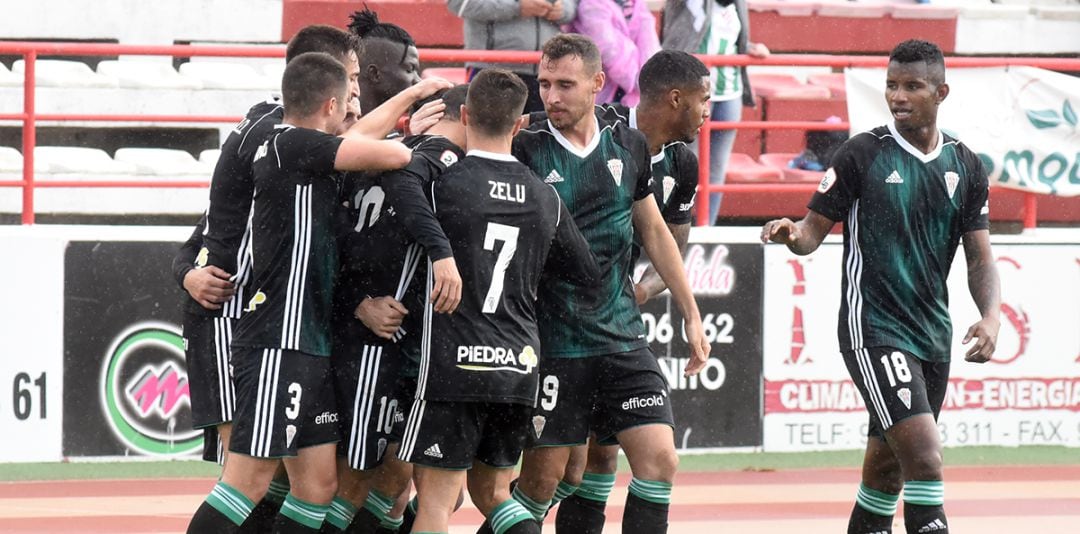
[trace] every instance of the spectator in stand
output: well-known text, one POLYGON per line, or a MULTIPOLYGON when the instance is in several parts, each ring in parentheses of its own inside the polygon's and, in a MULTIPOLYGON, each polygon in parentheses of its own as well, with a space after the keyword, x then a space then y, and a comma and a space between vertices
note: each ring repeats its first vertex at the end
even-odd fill
MULTIPOLYGON (((448 0, 448 7, 453 14, 464 19, 464 49, 473 50, 538 51, 546 41, 560 32, 560 25, 568 24, 576 18, 578 0, 448 0)), ((544 107, 540 98, 536 64, 468 62, 466 65, 470 81, 482 68, 497 67, 507 69, 517 74, 525 82, 528 89, 528 97, 524 113, 543 111, 544 107)))
MULTIPOLYGON (((664 10, 663 48, 680 50, 691 53, 718 55, 746 54, 756 58, 768 58, 769 50, 763 43, 750 43, 746 0, 667 0, 664 10)), ((755 106, 745 67, 721 66, 711 68, 713 105, 711 117, 713 121, 741 121, 742 106, 755 106)), ((710 136, 710 182, 716 186, 724 183, 727 163, 735 140, 736 130, 712 130, 710 136)), ((714 224, 719 211, 722 193, 709 194, 709 220, 714 224)))
POLYGON ((597 104, 611 103, 634 107, 640 100, 637 78, 642 65, 660 49, 655 19, 649 10, 645 0, 578 0, 577 16, 567 28, 568 32, 579 33, 590 37, 600 49, 603 69, 607 81, 596 99, 597 104))

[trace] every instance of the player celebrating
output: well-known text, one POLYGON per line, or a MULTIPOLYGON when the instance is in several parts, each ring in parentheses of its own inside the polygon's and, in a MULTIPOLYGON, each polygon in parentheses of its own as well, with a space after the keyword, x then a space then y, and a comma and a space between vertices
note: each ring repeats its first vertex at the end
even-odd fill
POLYGON ((350 31, 362 40, 364 52, 360 62, 360 107, 364 113, 379 106, 405 89, 420 82, 418 49, 410 34, 397 25, 380 22, 376 13, 365 6, 364 10, 355 12, 351 17, 349 27, 350 31))
POLYGON ((336 487, 334 456, 337 428, 329 372, 330 332, 329 325, 330 303, 337 253, 332 224, 339 188, 336 171, 386 169, 405 166, 410 158, 409 150, 398 142, 369 139, 350 130, 345 137, 336 137, 343 125, 350 93, 346 67, 327 53, 305 53, 288 63, 281 83, 286 115, 273 136, 264 141, 256 152, 252 168, 254 187, 251 220, 252 295, 240 320, 233 343, 237 401, 230 458, 220 480, 193 518, 187 532, 235 532, 267 489, 281 457, 293 484, 273 525, 276 532, 318 532, 336 487))
POLYGON ((429 303, 425 312, 424 350, 416 393, 401 450, 402 458, 415 464, 419 507, 413 532, 445 532, 467 469, 470 494, 479 510, 488 517, 496 533, 540 533, 540 526, 526 508, 510 497, 509 482, 520 455, 536 401, 539 370, 536 300, 541 274, 551 276, 546 283, 563 278, 590 285, 600 271, 559 195, 510 154, 513 135, 518 129, 527 94, 526 86, 513 72, 487 68, 471 81, 463 117, 470 148, 467 156, 432 185, 431 203, 454 251, 467 292, 455 314, 436 314, 429 303))
POLYGON ((684 274, 682 259, 649 190, 650 168, 648 144, 644 137, 623 124, 598 120, 594 113, 595 96, 605 83, 598 49, 587 37, 563 34, 545 43, 538 75, 548 120, 521 132, 514 142, 514 154, 559 192, 597 258, 604 276, 600 283, 582 287, 561 279, 543 285, 539 303, 540 338, 543 351, 540 404, 531 423, 530 442, 514 495, 539 519, 544 516, 564 472, 571 446, 584 444, 591 430, 603 444, 620 443, 630 460, 634 474, 624 516, 625 532, 659 532, 666 528, 670 490, 677 463, 672 432, 673 418, 667 397, 668 386, 648 345, 629 277, 634 229, 639 232, 644 249, 669 287, 684 318, 691 356, 686 373, 697 373, 704 366, 710 347, 703 337, 699 313, 684 274))
POLYGON ((964 355, 969 362, 988 362, 994 351, 999 327, 1000 287, 988 233, 988 177, 978 157, 962 143, 940 131, 936 123, 938 107, 949 94, 942 51, 932 43, 910 39, 893 48, 887 70, 885 96, 894 122, 854 136, 837 150, 804 219, 796 223, 786 219, 770 221, 762 228, 762 241, 783 243, 800 256, 815 251, 836 221, 843 221, 844 267, 838 336, 844 361, 867 406, 870 420, 862 479, 848 527, 849 534, 889 533, 901 490, 904 495, 904 520, 907 533, 948 533, 948 523, 943 509, 942 448, 936 422, 948 385, 952 329, 948 311, 946 280, 959 242, 964 244, 969 290, 983 317, 968 329, 962 342, 978 341, 964 355))
POLYGON ((456 86, 439 95, 447 107, 442 119, 422 135, 405 137, 404 144, 413 149, 412 161, 407 168, 378 175, 364 173, 353 176, 348 198, 351 228, 343 242, 341 276, 335 291, 334 348, 332 359, 343 437, 339 451, 339 491, 327 521, 344 532, 351 522, 361 531, 372 532, 381 524, 396 528, 402 519, 388 517, 393 502, 408 489, 412 467, 395 457, 404 424, 403 412, 411 403, 415 390, 415 373, 403 368, 408 359, 398 349, 403 337, 420 337, 420 321, 404 326, 405 317, 422 316, 422 307, 407 308, 414 300, 407 298, 417 273, 426 277, 425 255, 431 259, 437 282, 433 294, 437 312, 452 312, 460 299, 461 284, 450 246, 426 198, 432 182, 464 155, 465 131, 460 122, 460 108, 464 104, 467 86, 456 86), (412 380, 400 377, 404 371, 412 380))

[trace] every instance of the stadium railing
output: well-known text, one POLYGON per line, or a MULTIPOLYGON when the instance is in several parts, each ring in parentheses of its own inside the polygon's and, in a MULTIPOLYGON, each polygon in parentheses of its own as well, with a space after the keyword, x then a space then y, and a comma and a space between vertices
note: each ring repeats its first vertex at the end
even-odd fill
MULTIPOLYGON (((144 46, 108 44, 25 42, 0 42, 0 55, 21 55, 25 61, 23 77, 23 109, 21 113, 0 113, 0 121, 21 121, 23 125, 22 145, 23 165, 22 180, 0 181, 0 187, 22 187, 22 224, 34 224, 34 192, 36 188, 123 187, 170 188, 196 188, 209 186, 209 180, 184 181, 138 180, 111 181, 99 180, 59 181, 34 181, 34 151, 37 121, 225 123, 238 122, 242 116, 57 114, 37 114, 35 107, 36 82, 35 63, 40 56, 102 56, 145 55, 187 58, 198 56, 284 58, 284 47, 274 48, 247 46, 200 46, 184 45, 144 46)), ((699 56, 708 66, 739 65, 858 67, 885 67, 888 58, 877 56, 775 55, 763 60, 744 56, 699 56)), ((709 142, 699 142, 699 192, 735 192, 748 193, 811 192, 817 187, 813 184, 783 184, 777 183, 712 185, 709 181, 709 142)), ((432 63, 462 63, 466 61, 485 61, 509 63, 530 63, 538 61, 539 54, 534 52, 421 49, 421 61, 432 63)), ((949 67, 1035 66, 1048 69, 1080 71, 1080 59, 1013 57, 951 57, 946 59, 949 67)), ((848 122, 800 121, 756 121, 722 122, 708 121, 701 131, 702 139, 707 139, 710 131, 716 129, 799 130, 849 130, 848 122)), ((1023 223, 1025 228, 1034 228, 1037 222, 1036 193, 1025 193, 1023 223)), ((698 196, 696 225, 708 225, 708 194, 698 196)))

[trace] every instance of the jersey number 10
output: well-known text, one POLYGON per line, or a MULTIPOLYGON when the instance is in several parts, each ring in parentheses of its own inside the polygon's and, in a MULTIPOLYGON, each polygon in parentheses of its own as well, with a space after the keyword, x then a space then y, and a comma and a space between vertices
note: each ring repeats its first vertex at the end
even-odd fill
POLYGON ((504 287, 505 273, 516 251, 519 231, 517 227, 488 222, 484 242, 484 250, 495 251, 495 242, 500 240, 504 243, 498 254, 495 265, 493 269, 491 282, 483 304, 482 313, 491 313, 496 312, 504 287))

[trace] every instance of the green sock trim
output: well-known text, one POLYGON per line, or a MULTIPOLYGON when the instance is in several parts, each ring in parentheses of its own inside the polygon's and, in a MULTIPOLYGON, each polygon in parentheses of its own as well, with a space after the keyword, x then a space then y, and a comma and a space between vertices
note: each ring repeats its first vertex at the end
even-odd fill
POLYGON ((353 520, 358 509, 349 501, 340 497, 335 497, 331 503, 325 517, 326 522, 343 531, 346 530, 353 520))
POLYGON ((515 525, 524 521, 533 520, 534 518, 533 514, 515 497, 500 504, 493 509, 488 519, 495 534, 503 534, 515 525))
POLYGON ((219 481, 215 485, 210 493, 205 500, 212 507, 224 515, 232 522, 238 526, 242 524, 250 514, 255 504, 238 490, 223 482, 219 481))
POLYGON ((856 503, 862 508, 870 512, 880 516, 891 517, 895 515, 899 498, 899 494, 891 494, 872 489, 860 483, 856 499, 856 503))
POLYGON ((583 475, 583 480, 575 495, 583 498, 602 503, 606 503, 615 484, 616 476, 613 474, 602 474, 585 472, 583 475))
POLYGON ((671 496, 672 484, 666 482, 641 480, 633 477, 629 485, 629 493, 641 499, 658 504, 670 504, 671 496))
POLYGON ((303 501, 289 493, 286 497, 283 503, 279 513, 284 516, 308 528, 316 529, 320 528, 327 514, 330 505, 320 505, 303 501))
POLYGON ((569 484, 564 481, 560 481, 557 487, 552 501, 552 505, 557 504, 577 491, 579 487, 574 485, 569 484))
POLYGON ((391 530, 396 531, 403 525, 404 521, 403 517, 399 517, 395 518, 388 515, 385 519, 380 522, 380 528, 383 528, 391 530))
POLYGON ((541 502, 534 501, 517 487, 515 487, 512 493, 512 498, 522 505, 536 520, 541 521, 544 517, 551 506, 551 501, 541 502))
POLYGON ((370 490, 364 503, 363 508, 371 512, 381 522, 386 520, 390 511, 393 507, 394 501, 388 497, 381 494, 374 490, 370 490))
POLYGON ((284 500, 290 489, 290 485, 287 479, 283 480, 273 479, 270 484, 264 499, 279 505, 284 502, 284 500))
POLYGON ((943 481, 907 481, 904 485, 904 502, 924 506, 941 506, 944 501, 944 485, 943 481))

